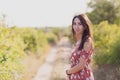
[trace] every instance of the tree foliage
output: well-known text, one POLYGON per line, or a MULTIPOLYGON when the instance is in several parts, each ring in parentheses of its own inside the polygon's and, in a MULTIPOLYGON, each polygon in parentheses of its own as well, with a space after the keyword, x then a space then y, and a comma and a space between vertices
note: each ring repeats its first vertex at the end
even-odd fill
POLYGON ((101 22, 100 24, 96 25, 93 26, 93 31, 95 42, 95 54, 94 59, 96 63, 96 64, 100 65, 107 64, 113 64, 118 65, 120 64, 120 60, 119 56, 120 57, 119 53, 120 43, 119 45, 120 37, 120 27, 116 26, 118 25, 112 24, 108 24, 108 22, 106 21, 101 22))
POLYGON ((112 24, 115 23, 119 25, 120 25, 120 1, 118 0, 92 0, 88 5, 89 8, 92 8, 92 11, 88 13, 87 13, 89 17, 94 24, 97 24, 101 22, 102 21, 106 21, 106 20, 110 23, 112 24))

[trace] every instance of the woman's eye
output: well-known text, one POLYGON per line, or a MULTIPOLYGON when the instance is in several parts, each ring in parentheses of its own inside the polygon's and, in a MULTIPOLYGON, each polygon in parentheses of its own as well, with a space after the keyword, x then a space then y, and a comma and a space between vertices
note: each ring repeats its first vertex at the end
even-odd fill
POLYGON ((83 24, 79 23, 77 24, 81 25, 83 24))
POLYGON ((73 25, 76 25, 76 23, 73 23, 73 25))

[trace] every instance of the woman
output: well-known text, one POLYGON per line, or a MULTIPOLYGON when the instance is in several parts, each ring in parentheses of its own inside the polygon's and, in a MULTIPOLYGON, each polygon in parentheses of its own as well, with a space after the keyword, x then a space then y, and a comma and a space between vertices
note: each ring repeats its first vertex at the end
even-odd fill
POLYGON ((92 74, 92 71, 90 67, 90 63, 91 61, 94 48, 93 39, 90 26, 90 22, 88 18, 85 14, 79 14, 81 15, 77 15, 73 18, 72 23, 72 32, 74 37, 76 41, 75 49, 73 51, 70 58, 71 64, 71 68, 66 70, 66 74, 68 75, 69 79, 70 80, 94 80, 94 78, 92 74))

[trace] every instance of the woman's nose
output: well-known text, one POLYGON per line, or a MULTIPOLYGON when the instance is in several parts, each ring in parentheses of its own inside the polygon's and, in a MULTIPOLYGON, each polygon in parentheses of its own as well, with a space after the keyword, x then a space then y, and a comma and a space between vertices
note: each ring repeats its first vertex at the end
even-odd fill
POLYGON ((76 28, 77 27, 80 25, 76 24, 76 28))

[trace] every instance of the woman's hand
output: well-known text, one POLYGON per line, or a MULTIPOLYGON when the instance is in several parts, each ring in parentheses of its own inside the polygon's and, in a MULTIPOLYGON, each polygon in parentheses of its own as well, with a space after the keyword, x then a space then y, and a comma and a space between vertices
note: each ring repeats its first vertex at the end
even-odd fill
POLYGON ((67 75, 66 78, 66 80, 69 80, 69 75, 67 75))
POLYGON ((70 75, 69 72, 68 74, 69 70, 66 70, 66 80, 69 80, 70 75))

